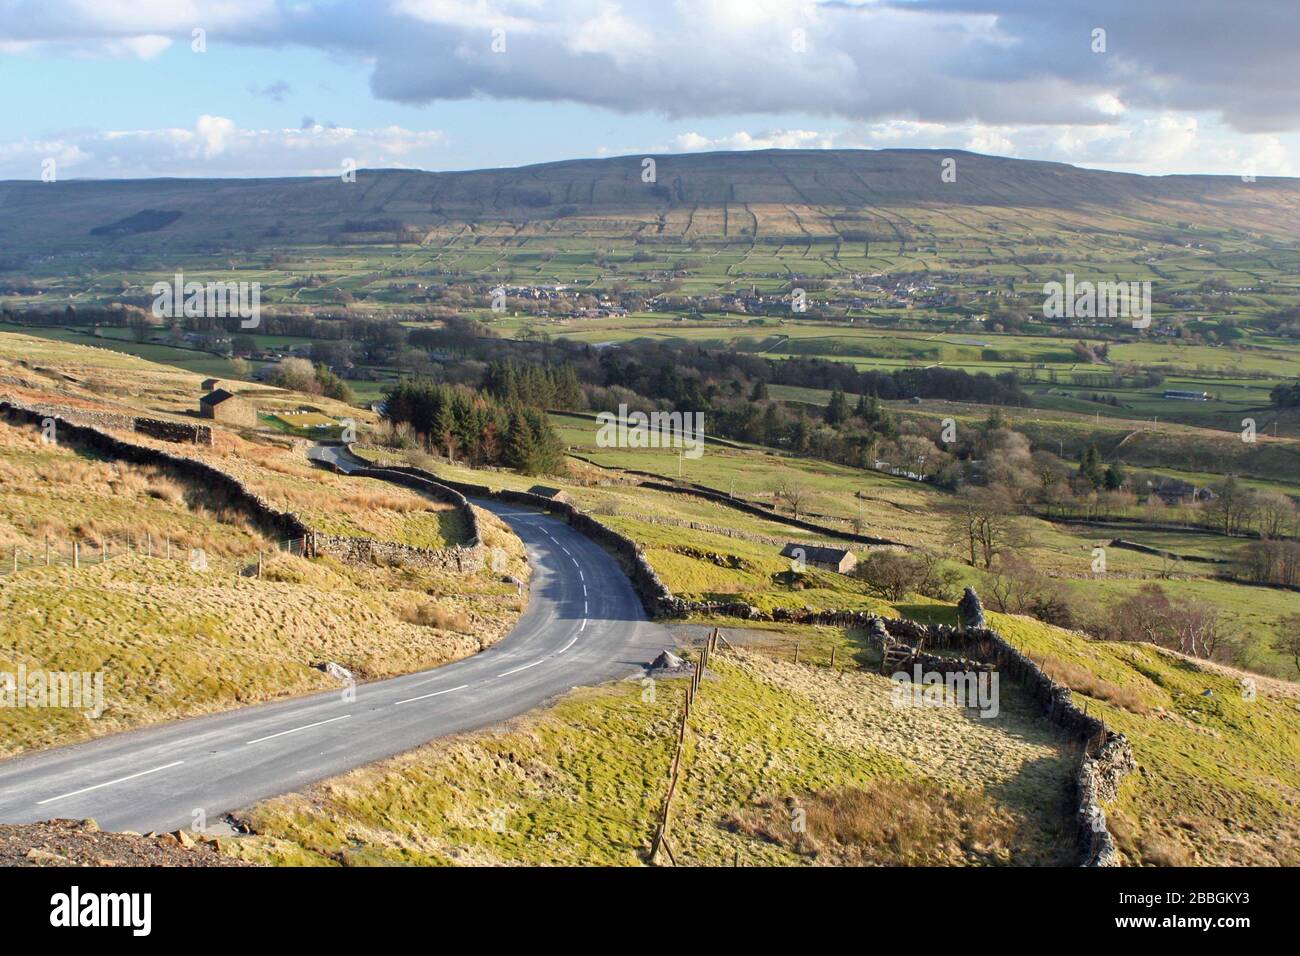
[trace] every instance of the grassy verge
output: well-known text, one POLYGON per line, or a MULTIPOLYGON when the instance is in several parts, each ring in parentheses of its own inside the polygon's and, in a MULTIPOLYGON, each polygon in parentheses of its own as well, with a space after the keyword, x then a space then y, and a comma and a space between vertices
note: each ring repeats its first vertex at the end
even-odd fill
MULTIPOLYGON (((700 865, 833 863, 854 854, 878 864, 916 862, 915 851, 890 841, 821 837, 816 848, 794 840, 790 813, 767 819, 771 807, 818 806, 848 789, 919 786, 937 794, 938 804, 980 809, 982 826, 971 816, 957 830, 967 835, 936 845, 934 856, 948 863, 1061 862, 1072 850, 1063 828, 1062 802, 1073 755, 1035 716, 1008 707, 996 720, 971 719, 957 710, 896 708, 889 681, 874 675, 786 663, 743 651, 718 655, 694 713, 672 832, 673 847, 680 862, 700 865)), ((548 711, 522 718, 507 728, 443 741, 259 806, 246 815, 257 836, 224 842, 226 851, 261 862, 337 864, 422 863, 635 865, 643 862, 661 803, 683 689, 680 681, 659 681, 650 695, 636 682, 579 690, 548 711)))

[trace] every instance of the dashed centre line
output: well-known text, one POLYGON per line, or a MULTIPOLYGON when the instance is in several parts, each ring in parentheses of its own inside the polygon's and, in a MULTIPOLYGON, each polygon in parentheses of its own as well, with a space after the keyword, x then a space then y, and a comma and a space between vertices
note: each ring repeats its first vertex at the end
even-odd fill
POLYGON ((350 713, 336 717, 324 720, 251 740, 246 742, 247 745, 255 744, 261 742, 331 723, 350 717, 350 713))
POLYGON ((504 672, 499 676, 503 677, 511 675, 536 666, 544 662, 544 659, 540 659, 526 665, 504 672))
POLYGON ((86 793, 168 769, 183 764, 183 759, 168 764, 84 788, 36 802, 41 805, 86 793))
POLYGON ((396 701, 394 706, 438 696, 450 693, 467 688, 469 684, 463 684, 458 686, 402 700, 396 701))

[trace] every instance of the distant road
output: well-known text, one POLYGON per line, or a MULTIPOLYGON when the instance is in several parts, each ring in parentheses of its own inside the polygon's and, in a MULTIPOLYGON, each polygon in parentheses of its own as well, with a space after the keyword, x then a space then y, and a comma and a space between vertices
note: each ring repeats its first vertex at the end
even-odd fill
POLYGON ((0 823, 23 823, 56 817, 93 818, 107 830, 159 831, 190 827, 199 808, 210 825, 225 813, 402 752, 443 736, 488 727, 534 708, 574 687, 632 675, 673 641, 660 626, 648 622, 625 574, 607 552, 557 518, 517 507, 475 501, 507 522, 525 543, 533 569, 530 604, 515 629, 502 641, 473 657, 424 672, 357 686, 352 703, 339 690, 155 726, 0 762, 0 823))

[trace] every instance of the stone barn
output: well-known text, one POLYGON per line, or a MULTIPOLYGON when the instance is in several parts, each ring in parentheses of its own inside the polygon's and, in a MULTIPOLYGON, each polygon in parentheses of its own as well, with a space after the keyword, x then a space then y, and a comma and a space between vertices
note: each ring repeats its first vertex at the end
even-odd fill
POLYGON ((537 495, 559 503, 572 504, 573 500, 569 494, 561 489, 542 485, 535 485, 528 489, 530 494, 537 495))
POLYGON ((782 549, 780 556, 795 559, 802 559, 808 566, 835 571, 842 574, 849 574, 857 565, 857 558, 850 550, 790 542, 782 549))
POLYGON ((220 380, 216 378, 206 378, 201 385, 202 391, 206 392, 210 392, 216 389, 220 383, 220 380))
POLYGON ((230 425, 251 427, 257 425, 257 415, 255 407, 243 399, 223 389, 218 388, 202 396, 200 400, 200 416, 230 425))

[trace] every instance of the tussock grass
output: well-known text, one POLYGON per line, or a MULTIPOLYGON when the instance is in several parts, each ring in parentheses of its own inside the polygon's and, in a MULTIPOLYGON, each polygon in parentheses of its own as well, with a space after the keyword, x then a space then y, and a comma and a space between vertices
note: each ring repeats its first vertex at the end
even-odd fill
MULTIPOLYGON (((897 806, 919 792, 933 795, 930 833, 962 832, 967 843, 938 849, 949 862, 1065 862, 1072 851, 1061 810, 1072 761, 1067 749, 1032 715, 1011 709, 994 721, 971 720, 955 709, 894 708, 888 679, 781 662, 742 652, 716 655, 692 717, 671 838, 679 862, 694 865, 796 865, 837 860, 827 848, 816 858, 787 841, 767 839, 732 825, 734 820, 776 805, 780 794, 795 794, 803 806, 828 808, 818 819, 831 828, 837 797, 857 789, 894 793, 897 806), (993 838, 1015 831, 1015 843, 993 838)), ((255 807, 246 816, 258 835, 224 842, 225 851, 261 862, 357 865, 411 863, 638 865, 644 861, 666 784, 682 694, 681 682, 660 681, 651 695, 632 682, 575 691, 552 708, 518 719, 508 728, 445 740, 255 807)))
POLYGON ((1148 713, 1150 709, 1135 688, 1121 686, 1101 679, 1085 667, 1051 656, 1047 656, 1036 662, 1048 675, 1058 682, 1081 694, 1094 699, 1105 701, 1139 715, 1148 713))
POLYGON ((414 607, 399 609, 398 616, 405 622, 422 626, 465 633, 472 633, 472 626, 466 615, 450 610, 431 601, 425 601, 414 607))
MULTIPOLYGON (((191 487, 158 470, 105 460, 66 446, 42 443, 37 429, 0 423, 0 547, 20 548, 22 570, 0 576, 0 670, 12 672, 20 662, 32 669, 104 673, 105 711, 97 721, 72 711, 7 709, 0 713, 0 756, 152 723, 335 686, 313 665, 325 659, 340 663, 365 680, 428 668, 475 653, 510 631, 524 605, 515 587, 490 570, 462 575, 411 567, 352 566, 325 558, 309 561, 280 552, 210 488, 191 487), (66 561, 75 536, 85 557, 98 561, 100 543, 113 541, 113 557, 103 564, 86 561, 80 570, 41 561, 47 537, 66 561), (211 564, 205 572, 180 559, 195 547, 205 550, 211 564), (402 608, 436 607, 420 625, 403 618, 402 608), (138 548, 151 541, 154 557, 121 551, 128 534, 138 548), (261 581, 249 576, 259 553, 265 556, 261 581), (162 558, 169 540, 175 559, 162 558)), ((227 435, 214 450, 184 448, 291 500, 296 493, 320 509, 324 529, 436 548, 459 536, 461 522, 449 507, 380 483, 353 482, 293 462, 294 451, 227 435)), ((522 543, 494 517, 484 523, 493 544, 506 550, 508 574, 527 580, 522 543)))
POLYGON ((946 789, 927 779, 884 782, 798 797, 791 794, 780 800, 762 800, 755 808, 732 817, 727 823, 748 835, 784 846, 823 865, 941 866, 958 863, 995 864, 1010 862, 1020 829, 1019 822, 982 791, 946 789))
POLYGON ((66 742, 172 718, 208 712, 335 686, 312 665, 323 660, 338 661, 362 679, 380 678, 431 667, 473 654, 507 633, 519 616, 515 591, 478 575, 448 577, 406 569, 390 571, 278 554, 266 560, 262 581, 221 570, 195 571, 187 563, 134 555, 75 571, 66 567, 28 569, 0 580, 0 670, 12 672, 21 661, 30 669, 105 672, 106 712, 96 721, 74 711, 6 709, 0 712, 0 755, 66 742), (429 601, 429 592, 438 592, 448 620, 465 626, 465 633, 407 622, 397 609, 429 601))

